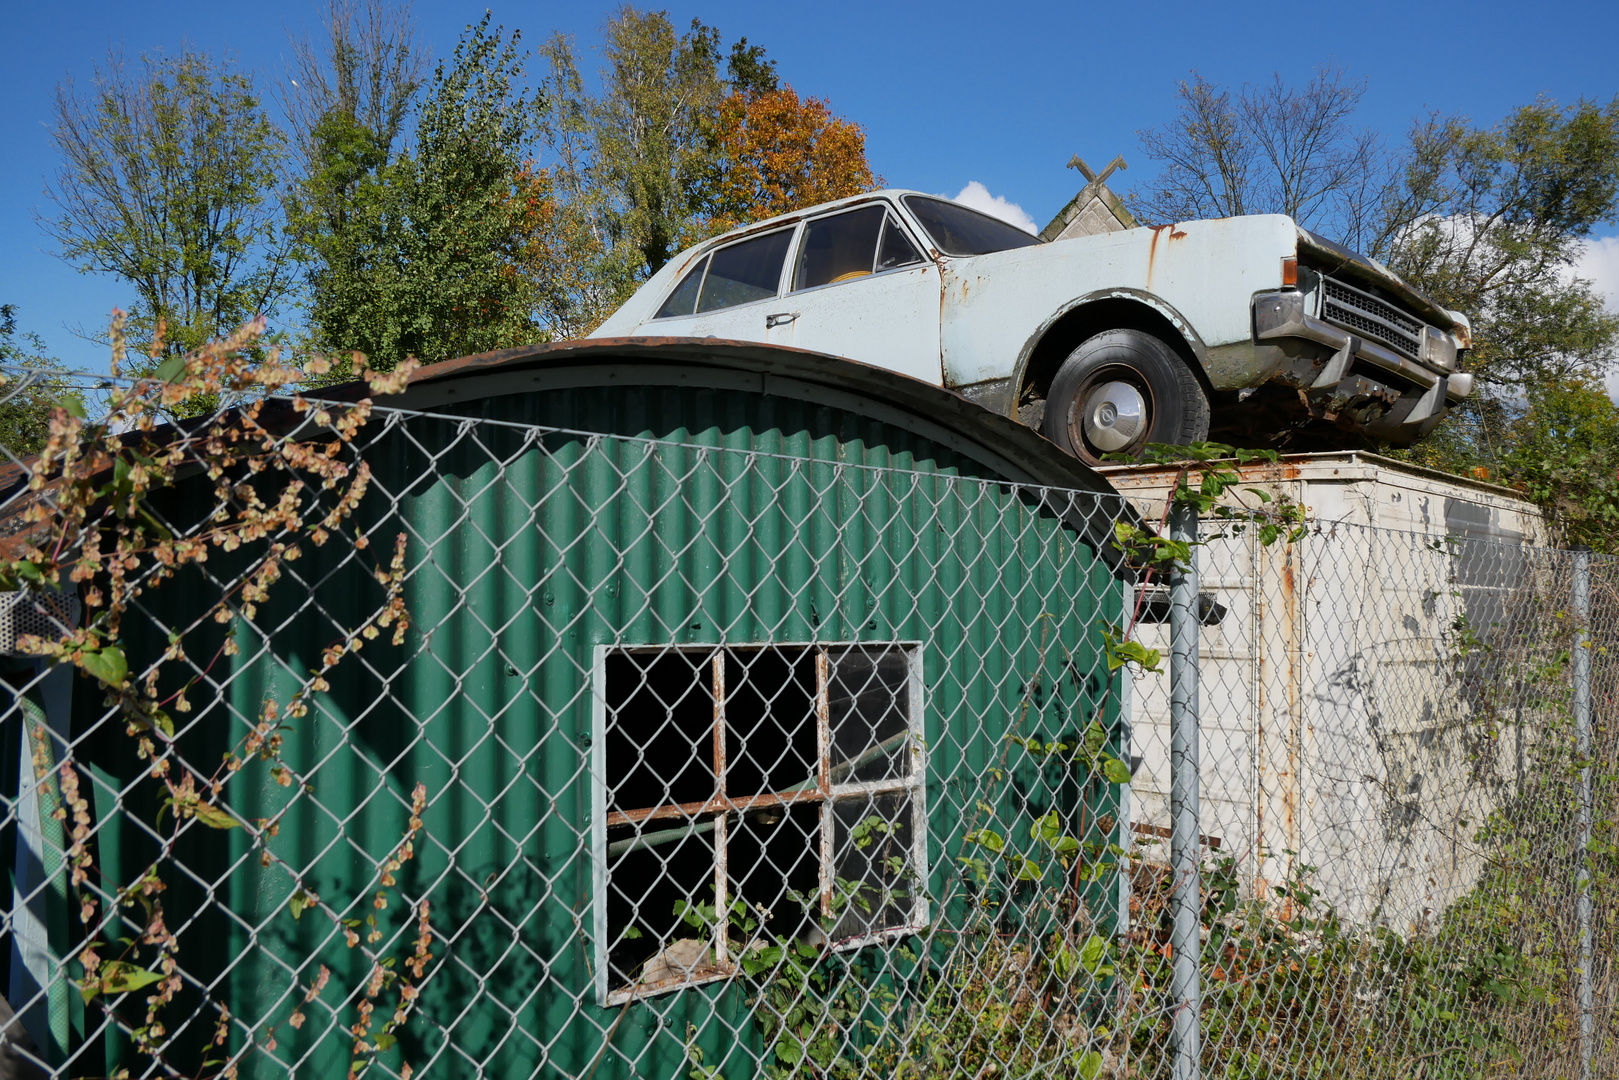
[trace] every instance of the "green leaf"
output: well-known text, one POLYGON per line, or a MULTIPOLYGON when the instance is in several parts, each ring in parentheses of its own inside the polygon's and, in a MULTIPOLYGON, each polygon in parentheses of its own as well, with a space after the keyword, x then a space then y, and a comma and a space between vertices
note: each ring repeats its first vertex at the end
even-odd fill
POLYGON ((109 687, 117 688, 122 686, 127 676, 127 661, 123 652, 118 647, 110 645, 98 650, 82 650, 79 666, 87 673, 109 687))
POLYGON ((622 938, 626 940, 640 939, 643 935, 642 931, 632 925, 623 931, 622 938))
POLYGON ((1109 959, 1109 945, 1106 939, 1099 935, 1091 934, 1079 951, 1080 962, 1093 976, 1113 975, 1113 968, 1105 962, 1109 959))
POLYGON ((88 980, 80 986, 82 999, 87 1004, 99 994, 121 994, 137 990, 163 979, 164 975, 121 961, 111 961, 102 965, 95 979, 88 980))
POLYGON ((197 820, 212 828, 219 829, 227 829, 239 827, 240 823, 226 811, 207 803, 198 803, 193 809, 193 814, 197 820))
POLYGON ((1016 870, 1015 876, 1018 880, 1029 881, 1039 881, 1042 875, 1042 870, 1038 863, 1027 857, 1016 853, 1012 853, 1008 856, 1016 870))
POLYGON ((1131 780, 1131 771, 1127 762, 1107 755, 1103 760, 1103 775, 1110 782, 1114 784, 1128 784, 1131 780))
POLYGON ((1057 812, 1053 810, 1044 816, 1035 820, 1030 829, 1030 839, 1040 840, 1049 844, 1055 840, 1061 835, 1061 821, 1057 812))
POLYGON ((1076 1065, 1076 1072, 1082 1080, 1095 1080, 1100 1074, 1104 1063, 1102 1055, 1098 1050, 1088 1050, 1080 1056, 1076 1065))
POLYGON ((289 901, 289 908, 295 920, 300 919, 304 911, 313 904, 313 899, 301 888, 294 892, 289 901))
POLYGON ((380 1052, 385 1052, 392 1048, 397 1042, 397 1037, 391 1033, 386 1031, 377 1033, 374 1039, 376 1049, 380 1052))
POLYGON ((83 420, 87 418, 87 411, 80 395, 73 393, 67 393, 57 400, 58 405, 69 415, 77 419, 83 420))
POLYGON ((1003 851, 1005 844, 1004 838, 992 830, 984 829, 969 831, 964 838, 966 842, 983 846, 996 853, 1003 851))
POLYGON ((167 383, 173 383, 186 372, 186 360, 182 357, 175 357, 158 366, 154 373, 156 378, 167 383))

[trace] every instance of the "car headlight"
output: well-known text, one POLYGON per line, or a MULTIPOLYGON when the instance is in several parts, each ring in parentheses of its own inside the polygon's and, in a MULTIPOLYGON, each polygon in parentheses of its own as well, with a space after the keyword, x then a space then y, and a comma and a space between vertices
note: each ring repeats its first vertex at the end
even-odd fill
POLYGON ((1422 358, 1424 363, 1439 370, 1447 372, 1453 371, 1456 365, 1457 351, 1456 343, 1452 335, 1433 326, 1425 326, 1423 335, 1422 358))

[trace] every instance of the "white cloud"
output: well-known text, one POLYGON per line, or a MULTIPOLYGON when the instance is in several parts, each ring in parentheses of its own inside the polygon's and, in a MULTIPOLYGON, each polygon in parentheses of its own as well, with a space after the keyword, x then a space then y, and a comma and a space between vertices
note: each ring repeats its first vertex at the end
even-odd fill
POLYGON ((1585 242, 1581 256, 1575 262, 1575 272, 1578 276, 1592 281, 1598 292, 1604 295, 1610 309, 1619 314, 1619 236, 1608 236, 1585 242))
POLYGON ((1003 196, 993 196, 981 182, 971 181, 954 197, 954 201, 1007 222, 1031 234, 1038 234, 1039 228, 1034 219, 1017 204, 1009 201, 1003 196))
MULTIPOLYGON (((1603 295, 1610 310, 1619 314, 1619 236, 1608 236, 1585 242, 1582 251, 1573 268, 1577 276, 1591 281, 1599 294, 1603 295)), ((1606 385, 1610 396, 1619 402, 1619 371, 1608 374, 1606 385)))

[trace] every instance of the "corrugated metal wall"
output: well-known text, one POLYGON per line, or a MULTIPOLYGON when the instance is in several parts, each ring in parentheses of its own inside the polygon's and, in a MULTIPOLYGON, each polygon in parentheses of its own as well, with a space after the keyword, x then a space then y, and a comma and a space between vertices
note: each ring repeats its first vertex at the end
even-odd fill
MULTIPOLYGON (((399 879, 404 895, 431 898, 437 968, 397 1049, 382 1058, 435 1076, 680 1075, 689 1022, 710 1063, 734 1079, 752 1072, 761 1050, 743 984, 719 983, 613 1009, 598 1008, 591 987, 590 672, 596 645, 921 640, 927 697, 931 889, 950 894, 962 828, 1014 730, 1054 738, 1117 715, 1095 626, 1120 620, 1120 587, 1065 523, 976 464, 896 426, 812 403, 724 389, 563 389, 495 398, 462 407, 493 423, 419 417, 400 424, 367 453, 376 478, 360 514, 373 544, 363 552, 341 538, 305 548, 256 622, 268 638, 242 625, 239 657, 192 657, 205 671, 179 745, 192 762, 217 761, 269 696, 285 702, 325 648, 377 607, 383 593, 371 570, 388 559, 396 532, 408 534, 410 640, 397 649, 379 638, 348 659, 309 715, 287 722, 285 756, 305 785, 232 787, 232 807, 248 818, 284 813, 275 851, 296 865, 323 903, 367 935, 374 916, 385 943, 414 936, 407 909, 373 907, 378 862, 404 834, 414 784, 428 790, 425 837, 399 879), (592 434, 543 433, 525 425, 557 425, 592 434)), ((164 904, 190 974, 210 972, 231 1000, 272 1011, 279 1058, 305 1062, 298 1075, 342 1076, 351 1048, 322 1023, 295 1031, 285 1020, 323 963, 342 987, 363 985, 369 962, 319 910, 289 920, 292 875, 262 860, 242 831, 188 830, 164 904)), ((157 850, 136 821, 156 818, 156 805, 112 807, 112 793, 143 767, 86 692, 75 701, 85 756, 96 764, 96 814, 107 823, 96 857, 106 880, 132 882, 157 850)), ((1037 775, 1012 776, 1002 791, 1008 818, 1099 803, 1102 789, 1072 783, 1056 805, 1033 793, 1064 790, 1037 775)), ((163 626, 184 622, 190 582, 151 596, 155 650, 163 626)), ((180 1024, 200 1060, 216 1017, 201 1012, 180 1024)), ((934 919, 959 924, 966 901, 958 888, 934 919)))

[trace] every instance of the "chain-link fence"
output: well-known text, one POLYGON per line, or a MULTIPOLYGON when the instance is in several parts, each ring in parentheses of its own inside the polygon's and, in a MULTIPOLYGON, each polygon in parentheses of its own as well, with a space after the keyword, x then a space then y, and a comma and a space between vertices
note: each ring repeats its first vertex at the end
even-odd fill
MULTIPOLYGON (((788 446, 683 433, 655 439, 378 408, 352 439, 319 443, 369 477, 342 528, 275 531, 179 565, 146 558, 121 631, 127 673, 88 647, 50 668, 27 645, 95 619, 114 549, 69 589, 24 588, 0 614, 10 696, 4 715, 3 851, 8 871, 5 1068, 65 1076, 171 1076, 954 1077, 1187 1075, 1170 944, 1175 903, 1193 886, 1171 873, 1168 597, 1107 541, 1132 512, 1119 496, 1016 484, 921 454, 879 463, 851 437, 788 446), (1161 674, 1122 666, 1126 639, 1162 650, 1161 674), (164 707, 135 714, 108 687, 129 683, 164 707)), ((1201 889, 1188 906, 1200 925, 1200 1070, 1209 1077, 1571 1076, 1615 1071, 1614 695, 1619 692, 1619 567, 1565 552, 1317 523, 1298 543, 1261 546, 1253 530, 1201 547, 1201 889), (1589 617, 1574 605, 1576 563, 1587 570, 1589 617)), ((173 485, 134 502, 108 463, 106 531, 150 529, 163 552, 282 490, 248 467, 222 488, 207 468, 214 427, 189 421, 173 485)), ((1 518, 11 557, 52 542, 53 486, 15 467, 1 518)), ((308 522, 345 494, 307 484, 308 522)), ((314 441, 308 418, 290 418, 277 439, 314 441)))

